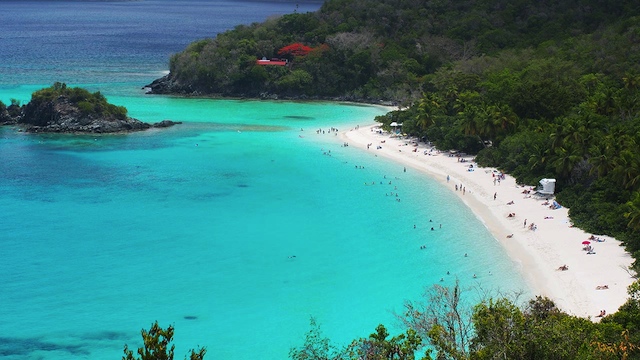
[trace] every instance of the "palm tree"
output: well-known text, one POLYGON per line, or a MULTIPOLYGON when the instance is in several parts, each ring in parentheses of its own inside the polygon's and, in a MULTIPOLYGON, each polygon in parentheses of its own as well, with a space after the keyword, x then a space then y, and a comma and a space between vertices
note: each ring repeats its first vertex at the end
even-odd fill
POLYGON ((477 107, 476 118, 476 124, 478 136, 482 139, 482 137, 490 139, 494 138, 495 134, 494 122, 495 112, 495 106, 489 105, 483 102, 477 107))
POLYGON ((429 127, 435 124, 436 117, 442 114, 441 105, 441 99, 436 95, 432 93, 428 94, 424 94, 420 100, 418 104, 418 113, 416 116, 416 123, 422 132, 426 131, 429 127))
POLYGON ((626 205, 629 211, 624 213, 625 218, 629 219, 627 226, 635 230, 640 230, 640 192, 635 191, 631 196, 631 200, 626 203, 626 205))
POLYGON ((503 104, 501 105, 494 105, 490 107, 490 111, 492 123, 492 133, 491 140, 495 143, 499 142, 499 139, 503 138, 515 129, 517 121, 517 116, 507 104, 503 104))
POLYGON ((612 163, 611 154, 606 143, 607 140, 606 140, 590 148, 590 156, 588 159, 589 164, 593 166, 590 171, 590 176, 595 172, 600 177, 606 176, 613 168, 612 163))
POLYGON ((561 178, 569 179, 571 173, 577 164, 583 159, 582 155, 578 153, 577 147, 573 146, 572 143, 568 143, 563 146, 555 149, 556 158, 553 164, 556 170, 556 172, 561 178))
POLYGON ((549 148, 542 146, 538 145, 534 145, 532 152, 529 158, 528 164, 532 170, 537 169, 535 168, 540 168, 544 169, 544 166, 546 166, 547 160, 549 153, 549 148))
POLYGON ((480 96, 478 92, 466 91, 459 94, 459 96, 455 101, 454 108, 457 112, 457 114, 462 121, 463 132, 467 135, 478 135, 479 129, 477 120, 478 112, 478 107, 475 105, 479 102, 480 96))
POLYGON ((615 99, 616 95, 615 91, 611 88, 606 88, 601 92, 597 93, 594 97, 596 102, 596 113, 603 115, 610 116, 614 114, 616 107, 616 101, 615 99))
POLYGON ((567 132, 567 128, 566 121, 563 120, 561 123, 555 125, 555 127, 554 131, 550 134, 551 144, 551 148, 555 150, 556 148, 560 148, 563 144, 565 140, 567 132))
POLYGON ((637 149, 630 149, 628 148, 621 151, 617 157, 613 161, 614 167, 612 172, 616 180, 626 189, 636 189, 640 182, 640 161, 637 156, 637 149))

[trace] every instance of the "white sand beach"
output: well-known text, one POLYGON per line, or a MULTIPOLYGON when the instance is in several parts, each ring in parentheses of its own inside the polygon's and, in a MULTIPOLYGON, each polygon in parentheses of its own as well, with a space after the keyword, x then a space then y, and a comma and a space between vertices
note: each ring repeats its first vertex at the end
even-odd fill
POLYGON ((588 240, 591 235, 571 226, 567 208, 552 209, 546 204, 546 199, 522 192, 532 187, 517 185, 514 178, 507 174, 503 180, 494 182, 497 171, 492 168, 478 168, 471 156, 458 157, 445 153, 440 153, 421 142, 417 147, 411 141, 392 137, 387 133, 377 133, 378 126, 374 124, 342 132, 340 137, 352 147, 357 147, 374 155, 391 159, 410 169, 414 169, 434 178, 459 196, 504 247, 511 258, 521 265, 525 277, 535 294, 550 297, 564 311, 577 316, 595 319, 602 309, 611 314, 627 300, 626 288, 634 280, 626 270, 633 260, 616 239, 610 237, 595 235, 604 241, 588 240), (594 254, 587 254, 582 241, 588 241, 593 248, 594 254), (568 267, 567 271, 558 270, 563 265, 568 267), (529 228, 532 223, 536 226, 535 230, 529 228), (456 185, 465 191, 455 190, 456 185), (467 162, 459 162, 462 157, 467 162))

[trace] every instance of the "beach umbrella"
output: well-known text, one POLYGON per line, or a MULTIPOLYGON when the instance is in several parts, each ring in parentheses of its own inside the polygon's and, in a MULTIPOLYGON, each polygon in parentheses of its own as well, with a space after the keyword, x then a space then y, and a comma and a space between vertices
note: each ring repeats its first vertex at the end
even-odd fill
POLYGON ((581 243, 584 245, 586 245, 591 244, 589 243, 591 242, 586 240, 581 243))
POLYGON ((397 123, 397 122, 393 122, 389 125, 394 128, 394 129, 393 133, 396 134, 398 133, 397 127, 402 125, 400 124, 397 123))

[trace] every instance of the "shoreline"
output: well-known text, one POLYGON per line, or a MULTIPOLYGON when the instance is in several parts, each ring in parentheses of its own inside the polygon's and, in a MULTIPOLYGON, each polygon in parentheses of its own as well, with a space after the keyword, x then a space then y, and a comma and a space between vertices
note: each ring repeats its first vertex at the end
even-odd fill
POLYGON ((532 187, 517 185, 514 178, 505 174, 504 180, 493 182, 498 171, 494 168, 479 168, 471 156, 450 156, 422 143, 415 147, 411 140, 393 138, 388 133, 375 132, 379 124, 371 124, 339 132, 340 140, 349 143, 349 147, 355 147, 376 156, 384 157, 432 178, 448 189, 454 191, 506 250, 509 257, 520 265, 522 274, 534 295, 546 296, 553 300, 560 309, 572 315, 597 320, 602 309, 608 314, 616 311, 627 299, 627 288, 634 280, 627 271, 633 260, 618 241, 611 237, 595 234, 604 242, 590 241, 595 253, 587 255, 583 243, 592 235, 571 226, 567 208, 551 209, 545 203, 546 199, 522 193, 532 187), (567 271, 558 270, 563 265, 569 266, 567 271), (455 189, 456 185, 464 188, 465 192, 455 189), (529 228, 533 222, 536 226, 535 231, 529 228), (473 171, 469 171, 469 165, 473 165, 473 171), (606 285, 606 289, 597 288, 606 285), (424 151, 432 151, 427 155, 424 151))

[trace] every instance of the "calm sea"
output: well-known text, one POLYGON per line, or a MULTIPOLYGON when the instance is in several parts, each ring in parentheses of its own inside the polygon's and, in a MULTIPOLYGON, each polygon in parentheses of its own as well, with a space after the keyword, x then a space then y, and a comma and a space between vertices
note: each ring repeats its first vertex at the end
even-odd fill
POLYGON ((141 87, 166 72, 168 55, 184 48, 191 41, 278 14, 316 10, 320 3, 273 1, 0 1, 0 100, 28 102, 31 92, 58 81, 104 93, 111 102, 128 107, 131 116, 150 122, 168 119, 185 122, 175 128, 124 135, 96 136, 38 135, 21 133, 10 127, 0 128, 0 357, 7 359, 120 359, 124 345, 141 346, 139 331, 157 320, 164 326, 175 325, 176 358, 182 358, 191 347, 207 346, 210 359, 285 359, 290 347, 302 344, 312 315, 338 345, 369 335, 380 322, 400 331, 392 312, 401 312, 404 300, 417 300, 424 288, 436 283, 452 284, 457 277, 465 288, 476 286, 506 290, 526 289, 517 265, 509 260, 497 242, 455 196, 431 180, 352 147, 343 147, 333 134, 316 134, 316 129, 345 128, 369 122, 384 111, 377 107, 320 102, 309 103, 195 99, 144 95, 141 87))

